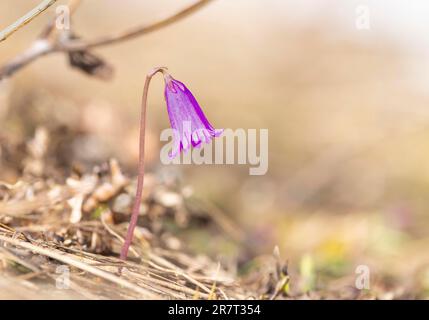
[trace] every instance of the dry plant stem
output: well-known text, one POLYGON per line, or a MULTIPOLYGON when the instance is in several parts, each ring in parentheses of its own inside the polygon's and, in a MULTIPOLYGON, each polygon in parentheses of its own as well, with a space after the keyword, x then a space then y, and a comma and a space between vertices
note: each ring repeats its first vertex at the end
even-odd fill
POLYGON ((36 7, 20 18, 12 24, 0 32, 0 42, 4 41, 5 40, 12 34, 20 28, 31 21, 36 17, 47 9, 54 4, 57 0, 44 0, 36 7))
POLYGON ((143 91, 141 107, 140 128, 139 156, 138 175, 136 195, 133 206, 130 222, 124 244, 121 251, 120 257, 122 260, 126 260, 130 246, 132 241, 135 228, 137 224, 141 201, 142 196, 144 179, 145 169, 144 158, 145 140, 146 118, 147 100, 149 85, 152 78, 156 73, 160 72, 165 73, 165 68, 160 67, 155 69, 147 75, 143 91))
POLYGON ((33 61, 54 51, 49 42, 43 39, 41 39, 34 42, 31 47, 19 55, 14 58, 6 64, 0 68, 0 80, 10 76, 20 69, 24 67, 33 61))
POLYGON ((73 51, 84 50, 100 46, 107 45, 123 41, 156 31, 176 22, 198 10, 213 0, 200 0, 195 3, 183 9, 168 17, 159 20, 147 26, 139 26, 114 34, 87 41, 79 40, 72 40, 62 44, 59 44, 58 49, 61 51, 73 51))
MULTIPOLYGON (((45 55, 57 52, 64 52, 83 51, 92 48, 121 42, 156 31, 176 22, 190 15, 209 3, 214 0, 200 0, 195 3, 167 17, 154 22, 148 25, 139 26, 110 35, 101 37, 87 41, 76 39, 72 39, 65 37, 49 37, 53 33, 54 23, 51 21, 42 33, 41 37, 28 49, 22 54, 16 57, 7 63, 0 67, 0 80, 10 76, 33 61, 45 55), (42 44, 46 47, 42 50, 37 50, 37 43, 42 44)), ((77 3, 72 9, 80 2, 75 0, 72 4, 77 3)))
POLYGON ((132 290, 140 294, 144 297, 151 299, 159 299, 160 297, 145 289, 138 286, 111 273, 95 267, 84 262, 76 259, 66 254, 51 249, 38 246, 21 240, 8 237, 0 234, 0 241, 6 242, 15 246, 21 247, 32 251, 38 254, 46 256, 61 262, 65 264, 70 265, 104 279, 117 284, 121 286, 132 290))

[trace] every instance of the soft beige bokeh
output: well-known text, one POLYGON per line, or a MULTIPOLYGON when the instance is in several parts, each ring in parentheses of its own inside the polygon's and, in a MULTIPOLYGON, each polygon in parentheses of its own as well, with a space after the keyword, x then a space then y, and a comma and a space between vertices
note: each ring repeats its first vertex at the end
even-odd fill
MULTIPOLYGON (((40 59, 13 77, 8 84, 10 96, 0 99, 4 110, 35 96, 43 96, 50 108, 63 115, 63 122, 74 121, 93 139, 84 143, 88 151, 82 158, 93 161, 115 156, 132 172, 137 160, 138 120, 141 91, 146 73, 154 66, 168 66, 174 76, 188 85, 215 126, 227 128, 269 128, 269 170, 266 176, 248 176, 248 166, 186 166, 183 180, 194 187, 196 193, 209 197, 246 225, 264 234, 261 244, 267 248, 278 242, 289 250, 302 246, 307 250, 317 249, 322 240, 311 245, 295 235, 303 233, 288 218, 316 211, 325 223, 336 219, 335 213, 345 214, 365 210, 371 216, 388 217, 382 223, 391 220, 389 214, 404 210, 414 219, 426 222, 429 184, 429 129, 428 52, 428 40, 423 37, 428 28, 424 25, 429 7, 424 1, 391 1, 367 2, 371 10, 371 30, 358 30, 355 26, 357 1, 219 0, 173 26, 135 40, 93 50, 115 67, 113 81, 105 82, 90 78, 68 67, 64 56, 59 54, 40 59), (97 153, 91 155, 92 143, 98 146, 97 153), (290 231, 290 239, 284 234, 290 231)), ((73 19, 74 30, 83 37, 90 38, 156 19, 192 2, 183 0, 130 1, 84 1, 73 19)), ((148 158, 151 170, 159 169, 159 132, 168 126, 161 79, 156 79, 151 89, 148 116, 149 135, 148 158)), ((44 14, 0 45, 0 64, 26 48, 46 22, 50 14, 44 14)), ((7 1, 0 2, 0 23, 3 27, 38 1, 7 1)), ((354 226, 347 218, 338 222, 340 228, 354 226)), ((349 236, 366 237, 359 228, 349 236)), ((318 220, 309 220, 311 225, 321 227, 318 220)))

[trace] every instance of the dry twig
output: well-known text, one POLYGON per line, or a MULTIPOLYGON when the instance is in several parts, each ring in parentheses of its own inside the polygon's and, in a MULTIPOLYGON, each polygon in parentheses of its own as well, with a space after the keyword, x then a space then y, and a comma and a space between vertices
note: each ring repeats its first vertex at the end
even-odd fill
POLYGON ((44 0, 36 7, 20 18, 12 24, 0 32, 0 42, 4 41, 5 40, 11 35, 19 29, 30 22, 39 15, 46 10, 56 2, 58 0, 44 0))
POLYGON ((160 297, 151 292, 144 289, 122 278, 93 266, 92 266, 69 255, 55 251, 56 250, 41 247, 18 239, 14 239, 0 234, 0 240, 9 243, 9 244, 27 249, 44 256, 46 256, 66 264, 77 268, 114 283, 137 292, 144 297, 151 299, 155 299, 160 297))
MULTIPOLYGON (((7 63, 0 67, 0 80, 12 75, 17 71, 40 57, 57 52, 63 52, 68 54, 77 53, 89 55, 88 49, 121 42, 143 35, 153 32, 170 25, 186 17, 195 12, 213 0, 200 0, 195 3, 165 18, 163 18, 148 25, 137 26, 111 35, 104 36, 91 40, 81 40, 69 30, 53 36, 55 23, 51 21, 42 33, 40 37, 25 51, 7 63)), ((96 61, 98 65, 92 68, 86 64, 81 69, 88 73, 94 69, 99 72, 104 62, 92 55, 91 61, 96 61)), ((72 0, 70 6, 77 7, 72 0)))

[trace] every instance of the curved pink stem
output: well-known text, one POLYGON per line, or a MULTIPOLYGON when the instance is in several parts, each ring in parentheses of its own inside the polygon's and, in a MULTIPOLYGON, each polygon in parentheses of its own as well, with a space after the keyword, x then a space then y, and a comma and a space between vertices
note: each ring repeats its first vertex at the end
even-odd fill
POLYGON ((156 73, 161 72, 165 75, 166 73, 166 68, 162 67, 158 67, 148 74, 146 78, 144 87, 143 91, 141 108, 140 127, 139 157, 138 173, 138 177, 136 195, 133 206, 130 222, 124 244, 123 245, 120 256, 120 259, 125 260, 127 259, 129 248, 132 242, 133 237, 135 228, 137 224, 143 189, 145 169, 144 157, 145 141, 146 115, 147 103, 148 91, 150 82, 152 78, 156 73))

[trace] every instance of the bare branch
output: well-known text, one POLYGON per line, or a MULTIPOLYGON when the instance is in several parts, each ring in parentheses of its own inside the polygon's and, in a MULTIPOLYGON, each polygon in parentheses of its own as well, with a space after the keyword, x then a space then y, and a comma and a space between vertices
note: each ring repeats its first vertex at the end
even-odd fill
POLYGON ((53 48, 47 40, 40 39, 33 42, 32 46, 22 53, 11 60, 6 64, 0 67, 0 80, 10 76, 20 69, 24 67, 36 59, 53 52, 53 48))
POLYGON ((64 51, 84 50, 95 47, 112 44, 118 42, 124 41, 159 30, 160 29, 176 22, 184 18, 198 10, 213 0, 200 0, 195 3, 165 18, 159 20, 149 25, 139 26, 111 35, 101 37, 90 41, 76 40, 68 41, 59 45, 58 49, 64 51))
POLYGON ((12 24, 0 32, 0 42, 6 40, 9 36, 15 32, 20 28, 27 24, 39 15, 44 11, 54 4, 57 0, 44 0, 36 7, 20 18, 12 24))
MULTIPOLYGON (((18 70, 40 57, 55 52, 63 52, 70 53, 78 51, 86 51, 92 48, 121 42, 153 32, 170 25, 186 17, 195 12, 213 0, 198 0, 197 2, 167 17, 154 22, 151 24, 132 28, 112 35, 104 36, 91 40, 86 41, 76 37, 71 32, 66 36, 57 35, 53 36, 53 22, 47 25, 40 38, 28 49, 22 54, 0 68, 0 80, 11 75, 18 70)), ((80 1, 76 0, 70 0, 76 3, 75 8, 80 1)))

